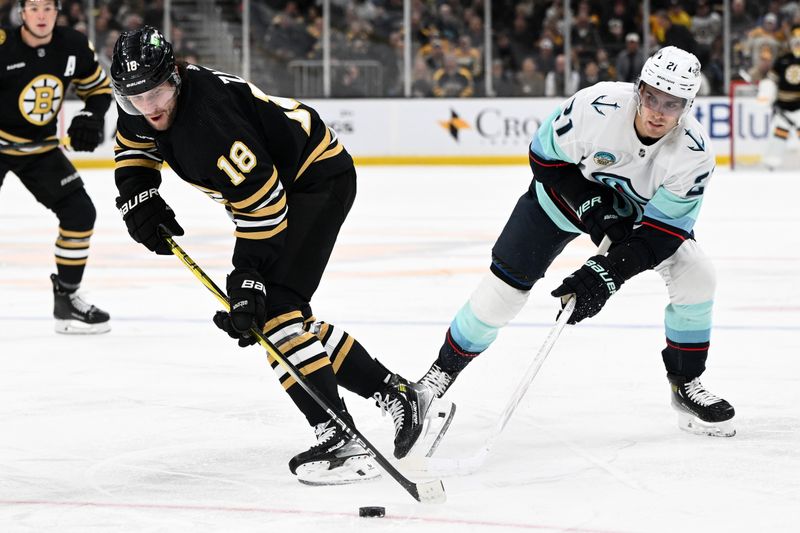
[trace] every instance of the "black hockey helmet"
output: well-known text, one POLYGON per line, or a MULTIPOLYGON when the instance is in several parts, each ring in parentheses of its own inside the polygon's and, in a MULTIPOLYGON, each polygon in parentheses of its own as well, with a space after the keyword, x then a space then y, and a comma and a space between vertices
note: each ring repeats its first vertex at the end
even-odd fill
POLYGON ((122 33, 115 44, 112 55, 112 62, 110 71, 114 93, 121 96, 131 96, 141 94, 154 88, 171 78, 175 86, 179 85, 180 79, 175 73, 175 59, 171 45, 158 30, 150 26, 144 26, 139 29, 122 33))
MULTIPOLYGON (((26 2, 33 1, 42 1, 40 0, 19 0, 18 5, 19 3, 19 8, 20 10, 24 9, 26 2)), ((60 11, 61 9, 61 1, 59 0, 53 0, 54 3, 57 10, 60 11)))

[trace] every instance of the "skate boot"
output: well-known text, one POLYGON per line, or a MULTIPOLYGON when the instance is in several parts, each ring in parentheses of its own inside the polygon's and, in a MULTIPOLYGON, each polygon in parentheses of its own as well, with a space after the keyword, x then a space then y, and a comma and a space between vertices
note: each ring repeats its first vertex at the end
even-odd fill
POLYGON ((452 373, 444 371, 435 361, 430 369, 426 373, 418 382, 421 385, 425 386, 435 393, 436 398, 441 398, 449 388, 455 380, 459 373, 458 372, 452 373))
POLYGON ((735 430, 731 421, 735 413, 734 408, 726 401, 714 395, 706 390, 698 378, 690 380, 682 376, 667 374, 671 387, 671 405, 679 414, 679 429, 692 433, 701 435, 730 437, 735 435, 735 430))
MULTIPOLYGON (((290 471, 297 476, 300 482, 309 485, 336 485, 352 483, 376 478, 380 476, 380 471, 377 464, 365 449, 346 433, 338 423, 332 420, 315 425, 315 434, 318 442, 308 450, 297 455, 290 460, 289 465, 290 471)), ((352 424, 352 418, 345 413, 348 422, 352 424)))
POLYGON ((406 457, 413 449, 415 454, 419 453, 428 456, 432 455, 449 426, 456 408, 450 401, 436 401, 434 391, 417 383, 411 383, 396 374, 392 374, 386 384, 373 396, 384 415, 391 414, 395 428, 394 455, 398 460, 406 457))
POLYGON ((109 314, 96 307, 85 302, 76 291, 70 291, 62 286, 56 274, 52 274, 50 278, 53 285, 55 329, 56 333, 71 334, 96 334, 105 333, 110 330, 109 314))

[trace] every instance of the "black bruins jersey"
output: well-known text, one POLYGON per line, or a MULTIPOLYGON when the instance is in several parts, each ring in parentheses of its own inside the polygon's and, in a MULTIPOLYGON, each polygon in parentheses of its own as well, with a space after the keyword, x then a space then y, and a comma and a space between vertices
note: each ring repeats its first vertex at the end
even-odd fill
POLYGON ((800 109, 800 58, 790 52, 777 58, 768 77, 776 83, 778 89, 775 104, 778 108, 793 111, 800 109))
MULTIPOLYGON (((106 112, 111 102, 110 81, 99 64, 93 49, 85 35, 71 28, 56 26, 49 44, 33 48, 27 45, 21 38, 21 28, 0 28, 0 143, 39 141, 56 137, 57 117, 70 83, 75 83, 78 96, 85 101, 86 107, 101 116, 106 112)), ((55 149, 49 147, 26 151, 6 151, 12 155, 25 155, 39 153, 55 149)))
POLYGON ((168 131, 159 132, 153 129, 143 116, 128 115, 119 107, 115 153, 115 179, 122 199, 161 184, 160 170, 164 160, 184 180, 225 206, 236 225, 233 263, 235 267, 265 270, 277 257, 287 229, 287 195, 323 188, 326 181, 352 167, 352 160, 332 130, 325 125, 315 110, 293 99, 270 96, 238 77, 190 64, 180 72, 182 81, 174 120, 168 131))

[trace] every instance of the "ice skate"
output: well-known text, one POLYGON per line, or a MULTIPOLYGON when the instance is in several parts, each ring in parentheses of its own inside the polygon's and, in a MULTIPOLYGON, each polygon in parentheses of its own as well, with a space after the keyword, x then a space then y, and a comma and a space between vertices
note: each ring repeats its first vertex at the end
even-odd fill
POLYGON ((690 380, 682 376, 667 374, 671 387, 671 405, 679 414, 679 428, 690 433, 701 435, 727 437, 735 436, 736 432, 731 421, 735 413, 734 408, 726 401, 714 395, 706 390, 698 378, 690 380))
POLYGON ((425 386, 435 393, 435 398, 441 398, 453 383, 458 375, 458 373, 450 373, 443 370, 437 363, 433 363, 433 364, 423 377, 417 382, 421 385, 425 386))
POLYGON ((53 285, 54 301, 55 332, 65 334, 100 334, 110 331, 109 314, 93 305, 86 303, 76 291, 69 292, 61 285, 56 274, 52 274, 50 278, 53 285))
POLYGON ((436 400, 434 392, 429 388, 417 383, 410 383, 395 373, 383 388, 373 396, 384 413, 392 416, 395 428, 394 456, 399 459, 405 457, 410 453, 431 456, 449 427, 456 408, 451 402, 436 400))
MULTIPOLYGON (((377 478, 381 475, 377 464, 365 449, 346 433, 333 419, 315 426, 315 431, 317 443, 308 450, 297 455, 290 460, 289 465, 290 471, 297 476, 300 482, 309 485, 334 485, 347 484, 377 478)), ((348 416, 348 422, 353 421, 348 416)))

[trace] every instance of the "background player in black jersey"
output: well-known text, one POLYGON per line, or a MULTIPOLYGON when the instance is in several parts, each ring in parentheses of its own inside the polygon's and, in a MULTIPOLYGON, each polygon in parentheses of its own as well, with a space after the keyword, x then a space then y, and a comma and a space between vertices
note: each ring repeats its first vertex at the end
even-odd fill
MULTIPOLYGON (((162 227, 174 235, 184 234, 174 214, 159 193, 163 160, 184 180, 223 205, 235 224, 232 270, 226 281, 232 312, 218 312, 213 322, 246 347, 256 342, 247 332, 253 326, 261 328, 273 343, 338 409, 345 409, 336 389, 338 384, 365 398, 373 397, 392 415, 395 426, 395 457, 404 457, 419 437, 433 398, 429 391, 390 372, 345 331, 314 318, 310 305, 356 192, 356 172, 350 155, 313 109, 293 99, 269 96, 240 78, 194 65, 176 64, 170 44, 153 27, 122 33, 113 50, 111 74, 118 112, 115 178, 119 193, 117 203, 132 237, 157 254, 171 254, 158 232, 162 227)), ((303 482, 317 484, 350 482, 379 476, 377 467, 361 446, 354 441, 304 392, 276 361, 270 361, 286 391, 315 429, 318 443, 290 460, 290 469, 303 482)))
POLYGON ((773 108, 772 127, 773 133, 768 142, 763 161, 765 166, 770 170, 775 170, 781 166, 789 137, 793 131, 800 136, 800 26, 794 28, 789 40, 790 50, 776 59, 767 77, 760 81, 758 98, 762 103, 772 104, 773 108))
POLYGON ((111 102, 110 84, 85 36, 69 27, 54 27, 60 6, 55 0, 20 0, 19 7, 23 25, 18 28, 0 28, 0 186, 9 171, 13 172, 40 203, 55 213, 59 221, 59 233, 55 245, 56 274, 51 275, 54 294, 55 330, 61 333, 103 333, 109 331, 109 314, 86 302, 77 294, 88 258, 90 241, 96 216, 95 209, 75 168, 60 150, 53 146, 36 149, 3 149, 3 145, 55 139, 57 116, 69 84, 75 83, 78 96, 84 100, 86 106, 73 119, 68 130, 72 150, 93 151, 101 143, 105 114, 111 102))

